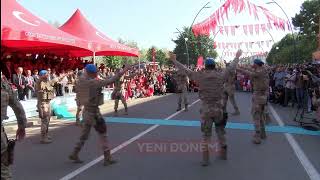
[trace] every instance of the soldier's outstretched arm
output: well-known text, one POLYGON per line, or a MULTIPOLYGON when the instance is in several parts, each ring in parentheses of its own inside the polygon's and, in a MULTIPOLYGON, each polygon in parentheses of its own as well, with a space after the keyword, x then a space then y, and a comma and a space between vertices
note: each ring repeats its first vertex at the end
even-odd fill
POLYGON ((253 72, 247 69, 242 68, 238 67, 237 70, 238 71, 242 73, 251 77, 253 76, 253 72))
POLYGON ((100 87, 102 87, 113 83, 117 80, 121 78, 132 66, 128 65, 126 65, 124 69, 118 73, 116 74, 112 77, 108 79, 101 80, 95 81, 96 85, 100 87))
POLYGON ((241 68, 237 68, 237 72, 238 71, 251 77, 251 78, 256 77, 260 77, 262 76, 267 72, 263 71, 256 71, 246 70, 241 68))
POLYGON ((51 80, 50 83, 52 86, 56 83, 62 81, 64 77, 68 76, 66 74, 60 77, 57 77, 51 80))
POLYGON ((231 72, 235 71, 237 66, 240 61, 239 57, 240 58, 242 54, 242 50, 240 49, 239 49, 236 54, 236 57, 235 58, 226 69, 225 72, 224 77, 227 77, 231 72))
POLYGON ((177 68, 182 70, 186 72, 187 76, 191 78, 192 80, 193 75, 195 72, 189 69, 185 66, 176 60, 176 55, 174 54, 170 54, 170 60, 174 63, 177 68))
POLYGON ((24 138, 25 136, 25 131, 27 120, 26 115, 24 109, 22 105, 18 100, 15 94, 10 94, 9 100, 9 104, 8 104, 12 109, 14 112, 17 119, 18 128, 16 134, 16 138, 19 140, 24 138))

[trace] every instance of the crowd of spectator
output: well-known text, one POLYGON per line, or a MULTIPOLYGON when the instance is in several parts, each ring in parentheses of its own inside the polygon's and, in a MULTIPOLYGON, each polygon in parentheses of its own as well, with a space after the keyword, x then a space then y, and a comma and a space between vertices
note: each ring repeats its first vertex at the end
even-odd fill
MULTIPOLYGON (((55 85, 55 96, 63 96, 67 93, 69 94, 73 92, 76 79, 79 71, 82 70, 85 65, 93 62, 84 61, 79 58, 58 57, 53 55, 29 55, 27 56, 19 54, 11 54, 9 55, 2 55, 1 60, 1 70, 3 78, 6 78, 11 84, 13 88, 17 90, 19 100, 27 100, 36 97, 35 88, 36 83, 39 79, 38 72, 43 69, 49 71, 49 80, 58 77, 65 77, 55 85)), ((156 95, 163 95, 169 92, 174 92, 174 81, 171 76, 173 70, 172 68, 165 70, 158 68, 151 67, 137 68, 127 73, 124 84, 125 96, 127 99, 148 97, 156 95)), ((100 72, 99 74, 101 78, 107 78, 113 76, 116 70, 105 66, 104 64, 100 64, 99 68, 100 72)), ((111 85, 107 87, 112 89, 114 85, 111 85)))

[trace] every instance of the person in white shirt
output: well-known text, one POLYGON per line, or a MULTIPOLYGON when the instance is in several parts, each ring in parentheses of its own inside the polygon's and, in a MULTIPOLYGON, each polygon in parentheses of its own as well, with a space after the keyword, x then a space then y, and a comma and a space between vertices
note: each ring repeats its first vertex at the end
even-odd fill
POLYGON ((31 73, 31 70, 27 70, 26 73, 26 78, 25 76, 26 83, 25 94, 26 92, 27 99, 31 99, 32 98, 35 91, 35 81, 31 73))
POLYGON ((296 83, 295 85, 296 81, 296 75, 297 74, 293 73, 293 69, 291 68, 289 68, 288 71, 288 73, 285 78, 285 101, 284 106, 288 106, 289 99, 292 103, 292 106, 294 106, 295 100, 295 95, 296 83))

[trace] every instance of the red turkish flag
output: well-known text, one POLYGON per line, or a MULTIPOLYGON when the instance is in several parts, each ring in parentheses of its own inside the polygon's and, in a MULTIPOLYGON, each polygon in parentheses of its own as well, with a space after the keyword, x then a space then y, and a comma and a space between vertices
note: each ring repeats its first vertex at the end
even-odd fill
POLYGON ((203 68, 203 63, 204 65, 203 58, 202 56, 199 56, 197 62, 197 68, 199 68, 199 69, 203 68))

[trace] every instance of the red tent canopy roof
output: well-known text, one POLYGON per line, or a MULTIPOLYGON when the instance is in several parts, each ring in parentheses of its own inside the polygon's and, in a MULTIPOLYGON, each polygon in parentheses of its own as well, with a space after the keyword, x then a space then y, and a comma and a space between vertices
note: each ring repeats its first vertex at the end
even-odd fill
POLYGON ((1 45, 21 50, 34 51, 47 51, 53 53, 56 51, 66 53, 66 52, 75 50, 76 52, 89 53, 87 40, 86 41, 55 28, 31 13, 19 4, 14 0, 1 0, 1 45))
POLYGON ((70 17, 68 21, 63 24, 59 29, 63 31, 71 34, 78 37, 86 40, 90 42, 90 46, 96 53, 96 55, 108 55, 131 56, 138 56, 138 50, 126 46, 113 40, 105 35, 94 27, 83 15, 79 9, 77 9, 74 14, 70 17))

